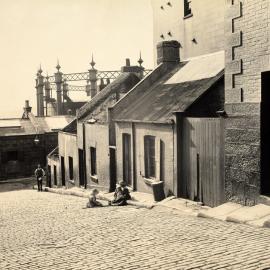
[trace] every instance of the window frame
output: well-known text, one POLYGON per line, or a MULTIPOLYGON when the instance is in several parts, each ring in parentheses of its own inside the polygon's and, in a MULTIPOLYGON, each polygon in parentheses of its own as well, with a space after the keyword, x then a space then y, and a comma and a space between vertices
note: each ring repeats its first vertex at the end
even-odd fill
POLYGON ((190 0, 184 0, 184 19, 188 18, 193 16, 192 9, 191 10, 191 5, 190 5, 192 1, 190 0))
POLYGON ((145 136, 144 137, 144 163, 145 173, 145 177, 149 179, 156 179, 157 175, 156 160, 156 138, 155 136, 147 135, 145 136))

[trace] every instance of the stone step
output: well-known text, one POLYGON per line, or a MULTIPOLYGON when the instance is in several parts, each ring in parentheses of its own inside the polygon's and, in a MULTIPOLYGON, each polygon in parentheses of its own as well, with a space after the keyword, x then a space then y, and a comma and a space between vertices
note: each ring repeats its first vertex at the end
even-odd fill
POLYGON ((263 204, 259 204, 251 207, 246 207, 244 206, 238 210, 227 216, 226 221, 234 222, 239 223, 247 223, 253 221, 258 220, 269 215, 270 215, 270 206, 268 206, 263 204))

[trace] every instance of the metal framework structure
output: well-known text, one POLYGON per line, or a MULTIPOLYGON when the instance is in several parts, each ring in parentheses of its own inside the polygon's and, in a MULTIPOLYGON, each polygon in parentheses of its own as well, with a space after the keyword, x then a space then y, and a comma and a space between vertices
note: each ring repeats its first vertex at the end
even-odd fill
MULTIPOLYGON (((63 80, 67 82, 70 81, 88 81, 89 79, 89 72, 82 72, 80 73, 75 73, 63 74, 63 80)), ((97 71, 97 79, 101 79, 105 80, 110 79, 108 80, 112 81, 118 77, 122 72, 120 71, 97 71)), ((81 86, 68 84, 68 91, 86 91, 86 90, 85 86, 81 86)), ((48 80, 51 84, 51 89, 55 91, 56 90, 55 77, 56 76, 48 76, 48 80)), ((143 75, 145 76, 153 70, 148 69, 143 70, 143 75)))
MULTIPOLYGON (((63 74, 63 80, 66 81, 85 81, 89 80, 89 72, 83 72, 79 73, 75 73, 63 74)), ((108 79, 113 80, 117 78, 122 72, 120 71, 97 71, 97 79, 108 79)), ((50 83, 55 83, 55 76, 49 76, 48 79, 50 83)), ((152 70, 146 69, 144 71, 144 76, 148 74, 152 70)))
MULTIPOLYGON (((68 88, 67 90, 70 91, 84 91, 85 93, 86 89, 86 86, 70 85, 69 83, 68 88)), ((56 85, 55 83, 51 83, 51 90, 56 91, 57 87, 56 89, 56 85)))

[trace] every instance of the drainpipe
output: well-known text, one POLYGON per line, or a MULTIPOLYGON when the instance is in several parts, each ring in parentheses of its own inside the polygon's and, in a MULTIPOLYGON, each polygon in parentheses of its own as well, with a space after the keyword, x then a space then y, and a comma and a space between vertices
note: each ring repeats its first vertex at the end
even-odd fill
POLYGON ((87 187, 87 179, 86 175, 87 177, 86 168, 86 154, 85 139, 85 123, 82 123, 83 131, 83 159, 84 173, 83 178, 84 176, 84 186, 86 190, 87 187))
POLYGON ((133 154, 132 152, 133 156, 133 190, 136 191, 137 189, 137 182, 136 165, 136 134, 135 125, 132 121, 132 142, 133 154))

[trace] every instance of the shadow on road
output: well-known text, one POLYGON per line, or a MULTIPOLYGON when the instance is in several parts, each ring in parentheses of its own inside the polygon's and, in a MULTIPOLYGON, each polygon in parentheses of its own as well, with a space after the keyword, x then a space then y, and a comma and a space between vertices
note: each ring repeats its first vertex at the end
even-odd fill
POLYGON ((11 191, 25 189, 33 189, 34 184, 36 183, 35 178, 24 178, 22 179, 15 179, 4 181, 0 181, 0 193, 3 192, 7 192, 11 191))

